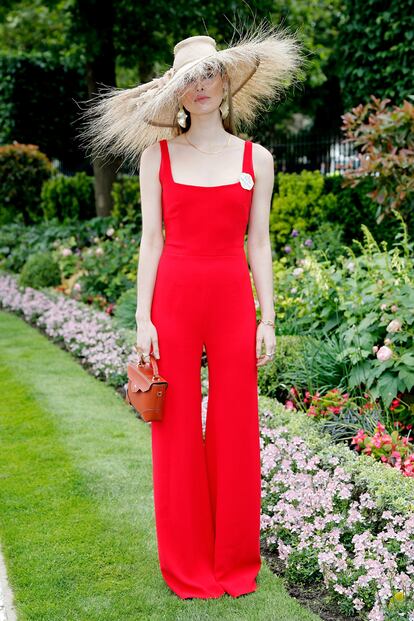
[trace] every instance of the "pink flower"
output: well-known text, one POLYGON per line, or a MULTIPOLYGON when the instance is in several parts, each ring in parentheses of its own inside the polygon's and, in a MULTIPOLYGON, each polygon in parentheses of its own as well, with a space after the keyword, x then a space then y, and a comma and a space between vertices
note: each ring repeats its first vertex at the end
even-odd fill
POLYGON ((392 333, 394 333, 401 330, 402 326, 401 322, 397 319, 393 319, 388 325, 387 328, 387 332, 392 333))
POLYGON ((383 346, 379 348, 380 349, 376 352, 377 358, 379 361, 384 362, 388 360, 392 357, 392 350, 387 346, 383 346))

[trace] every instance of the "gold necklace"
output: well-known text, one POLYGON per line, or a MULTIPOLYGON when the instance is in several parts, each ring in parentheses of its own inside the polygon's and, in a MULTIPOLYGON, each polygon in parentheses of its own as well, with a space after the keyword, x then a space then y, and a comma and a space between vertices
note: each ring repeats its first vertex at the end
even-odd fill
POLYGON ((187 136, 185 132, 184 135, 184 136, 188 143, 192 146, 198 150, 203 153, 210 154, 214 154, 222 152, 228 145, 230 141, 231 135, 230 133, 226 144, 223 148, 218 151, 212 152, 208 152, 201 149, 189 141, 187 136))

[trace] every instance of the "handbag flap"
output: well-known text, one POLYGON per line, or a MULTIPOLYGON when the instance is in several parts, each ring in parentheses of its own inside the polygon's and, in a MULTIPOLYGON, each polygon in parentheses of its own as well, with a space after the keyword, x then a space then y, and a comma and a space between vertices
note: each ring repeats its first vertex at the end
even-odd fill
POLYGON ((128 363, 127 371, 128 373, 128 378, 130 381, 130 385, 132 392, 136 392, 140 390, 145 392, 150 389, 153 382, 153 373, 152 366, 142 366, 138 367, 132 363, 128 363))

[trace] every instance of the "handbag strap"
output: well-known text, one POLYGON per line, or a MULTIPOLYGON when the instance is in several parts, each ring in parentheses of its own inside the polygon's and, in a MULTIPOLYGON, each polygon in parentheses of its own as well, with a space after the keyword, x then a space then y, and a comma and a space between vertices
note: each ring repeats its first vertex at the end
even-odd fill
MULTIPOLYGON (((159 376, 158 369, 158 365, 155 356, 153 352, 150 352, 149 357, 150 355, 150 363, 152 366, 153 371, 154 379, 159 376)), ((140 354, 138 354, 139 356, 139 360, 138 364, 140 365, 142 359, 140 354)), ((135 344, 134 347, 138 353, 138 351, 137 347, 135 344)), ((144 365, 146 364, 145 362, 144 365)))

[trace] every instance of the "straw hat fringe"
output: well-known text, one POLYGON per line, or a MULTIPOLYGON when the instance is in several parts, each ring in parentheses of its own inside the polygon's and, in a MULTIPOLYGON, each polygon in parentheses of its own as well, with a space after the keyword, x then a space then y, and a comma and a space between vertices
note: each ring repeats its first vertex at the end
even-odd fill
POLYGON ((259 112, 265 111, 273 100, 279 99, 283 92, 297 83, 302 74, 302 69, 306 62, 302 51, 302 47, 295 35, 278 26, 263 22, 257 27, 252 27, 238 40, 237 44, 189 63, 177 71, 172 67, 161 76, 132 88, 104 87, 101 91, 86 102, 87 107, 80 116, 83 125, 78 137, 82 145, 93 158, 124 157, 121 166, 125 163, 131 163, 131 170, 138 168, 140 155, 146 147, 164 138, 168 139, 177 134, 176 116, 180 98, 192 80, 202 77, 206 69, 220 69, 224 65, 228 73, 230 90, 233 100, 233 113, 236 130, 243 126, 247 131, 254 122, 259 112))

